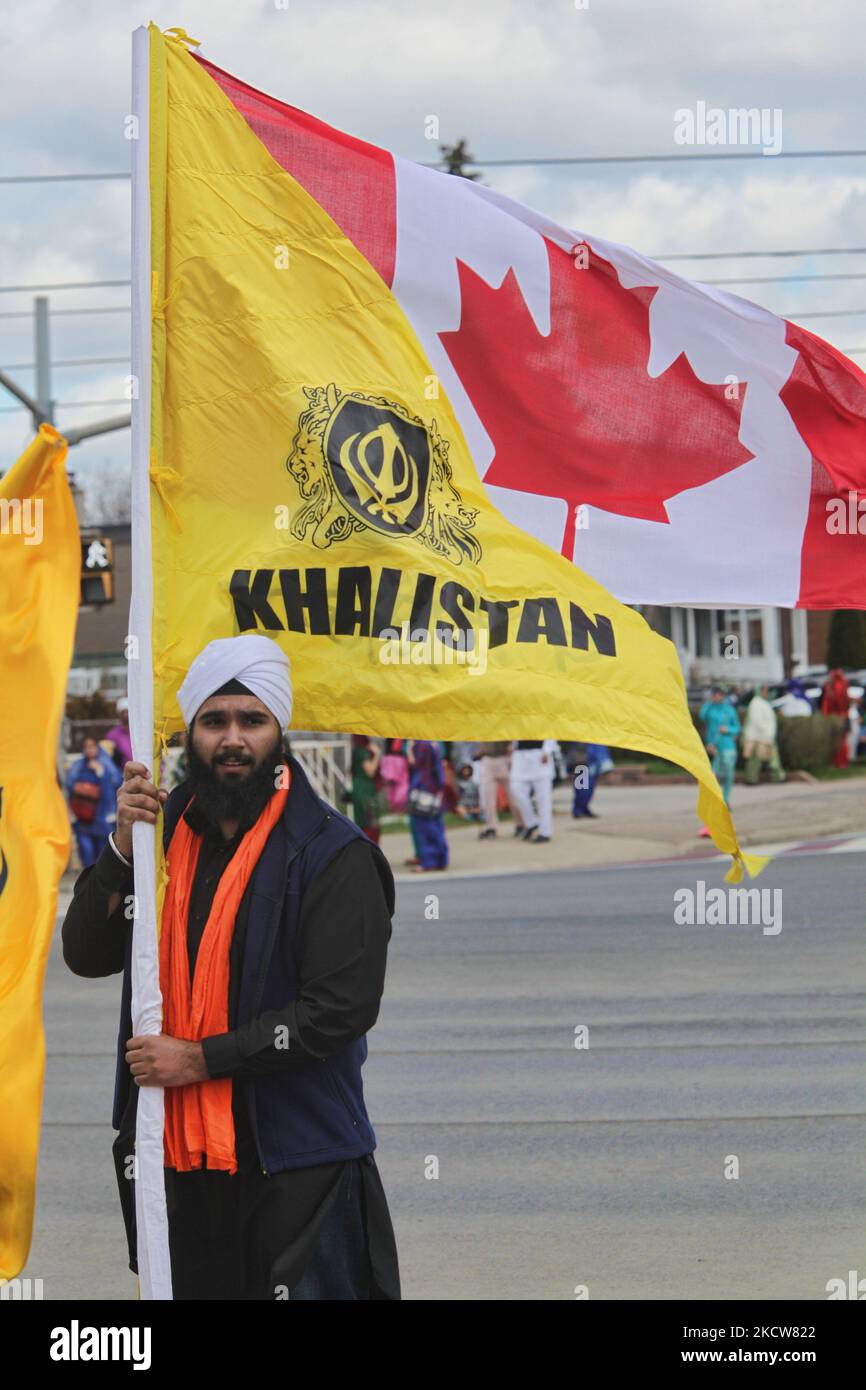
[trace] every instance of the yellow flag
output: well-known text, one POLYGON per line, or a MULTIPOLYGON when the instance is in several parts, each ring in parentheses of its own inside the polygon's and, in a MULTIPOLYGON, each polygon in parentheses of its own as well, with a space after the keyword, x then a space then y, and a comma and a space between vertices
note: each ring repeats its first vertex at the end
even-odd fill
POLYGON ((32 1233, 44 1062, 41 987, 56 914, 58 884, 69 858, 70 822, 56 772, 56 750, 74 639, 80 578, 80 546, 77 518, 65 471, 66 442, 53 428, 44 424, 33 442, 0 482, 0 832, 0 1278, 14 1278, 26 1262, 32 1233))
POLYGON ((275 638, 291 658, 294 686, 293 727, 446 739, 558 738, 640 749, 684 766, 700 783, 699 812, 719 848, 735 856, 732 877, 742 877, 742 860, 730 816, 689 712, 676 650, 638 615, 565 559, 506 520, 489 499, 451 406, 411 325, 389 286, 308 191, 272 157, 229 96, 180 41, 150 29, 150 263, 152 276, 150 457, 153 601, 154 720, 158 743, 183 725, 175 694, 191 661, 209 640, 255 630, 275 638))

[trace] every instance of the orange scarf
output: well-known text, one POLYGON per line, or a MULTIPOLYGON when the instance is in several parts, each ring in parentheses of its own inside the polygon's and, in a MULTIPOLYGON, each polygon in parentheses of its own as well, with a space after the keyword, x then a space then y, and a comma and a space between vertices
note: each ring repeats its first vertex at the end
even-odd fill
MULTIPOLYGON (((228 1007, 230 948, 241 899, 272 828, 282 814, 288 794, 289 767, 285 768, 287 783, 273 794, 254 825, 245 833, 219 881, 197 953, 192 988, 190 984, 187 931, 190 897, 202 840, 181 815, 172 837, 166 860, 169 882, 165 893, 159 951, 160 983, 163 999, 163 1032, 170 1036, 194 1041, 228 1031, 228 1007)), ((206 1154, 207 1168, 237 1172, 231 1077, 165 1088, 164 1095, 165 1120, 164 1135, 165 1166, 182 1172, 202 1167, 206 1154)))

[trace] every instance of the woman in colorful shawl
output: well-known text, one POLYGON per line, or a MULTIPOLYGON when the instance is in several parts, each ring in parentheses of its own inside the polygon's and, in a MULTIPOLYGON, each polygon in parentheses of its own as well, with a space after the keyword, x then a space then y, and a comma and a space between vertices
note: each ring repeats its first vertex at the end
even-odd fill
POLYGON ((412 871, 419 872, 447 869, 449 857, 442 810, 443 792, 445 778, 441 755, 436 744, 426 740, 414 740, 409 747, 410 781, 409 806, 413 837, 418 848, 419 865, 412 871))
POLYGON ((122 774, 94 737, 87 735, 82 742, 82 754, 71 766, 66 778, 66 786, 74 819, 73 826, 82 868, 92 866, 99 857, 116 822, 116 794, 123 781, 122 774))

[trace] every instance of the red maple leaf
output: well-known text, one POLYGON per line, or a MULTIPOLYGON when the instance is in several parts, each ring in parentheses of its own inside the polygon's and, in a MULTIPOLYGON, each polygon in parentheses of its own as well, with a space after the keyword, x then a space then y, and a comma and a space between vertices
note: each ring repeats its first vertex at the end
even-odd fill
POLYGON ((649 377, 649 306, 656 288, 623 289, 611 264, 592 253, 588 267, 579 270, 569 254, 546 239, 550 268, 551 331, 546 337, 538 332, 511 269, 496 289, 458 260, 462 317, 459 329, 439 336, 494 445, 496 455, 484 479, 494 485, 566 500, 569 513, 561 553, 573 556, 575 508, 584 503, 626 516, 668 522, 667 500, 735 469, 753 457, 737 440, 746 386, 740 382, 737 399, 726 399, 724 385, 700 382, 682 353, 659 378, 649 377))

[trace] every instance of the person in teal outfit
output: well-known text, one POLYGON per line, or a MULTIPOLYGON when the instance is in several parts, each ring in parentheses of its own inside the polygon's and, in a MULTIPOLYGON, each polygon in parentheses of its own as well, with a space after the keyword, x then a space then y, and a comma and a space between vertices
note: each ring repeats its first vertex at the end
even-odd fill
POLYGON ((741 728, 736 709, 720 687, 715 687, 712 692, 710 700, 706 701, 700 710, 699 718, 704 727, 706 749, 712 760, 713 771, 720 784, 725 802, 729 806, 738 754, 737 738, 741 728))

